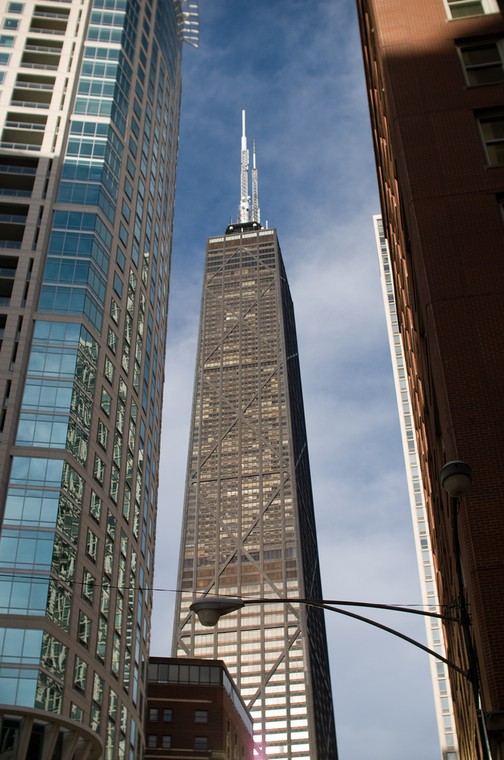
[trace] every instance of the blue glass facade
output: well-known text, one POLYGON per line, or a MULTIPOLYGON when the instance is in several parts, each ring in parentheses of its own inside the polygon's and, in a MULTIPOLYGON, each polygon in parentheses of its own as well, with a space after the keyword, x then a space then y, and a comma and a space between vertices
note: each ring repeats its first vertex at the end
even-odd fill
POLYGON ((0 392, 3 396, 0 450, 4 457, 0 512, 3 516, 0 538, 0 703, 53 712, 75 720, 100 735, 107 760, 142 756, 146 661, 148 654, 154 541, 169 270, 180 100, 181 6, 177 0, 97 0, 86 2, 49 0, 43 8, 31 0, 4 14, 21 16, 16 66, 11 103, 20 113, 3 125, 0 141, 0 196, 11 204, 10 215, 26 222, 21 230, 0 226, 0 289, 0 392), (18 192, 22 192, 27 205, 13 207, 18 192), (6 286, 1 272, 10 275, 6 286))

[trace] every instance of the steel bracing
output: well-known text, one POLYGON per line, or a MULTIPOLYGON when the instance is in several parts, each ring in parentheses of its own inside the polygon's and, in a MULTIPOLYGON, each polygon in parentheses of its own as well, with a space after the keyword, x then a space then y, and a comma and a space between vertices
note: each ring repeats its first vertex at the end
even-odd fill
POLYGON ((278 598, 287 596, 321 598, 319 569, 293 310, 275 230, 250 230, 250 222, 231 234, 208 241, 195 388, 179 580, 182 591, 176 616, 174 650, 178 655, 224 659, 254 719, 258 757, 292 759, 337 758, 324 622, 320 611, 295 604, 250 606, 224 618, 216 629, 202 628, 189 611, 190 602, 204 594, 278 598))

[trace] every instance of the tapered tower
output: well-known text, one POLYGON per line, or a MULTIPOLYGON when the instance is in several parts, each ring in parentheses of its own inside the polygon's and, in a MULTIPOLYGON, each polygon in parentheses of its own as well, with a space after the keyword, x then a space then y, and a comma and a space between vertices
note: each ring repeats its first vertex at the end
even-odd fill
POLYGON ((224 659, 255 722, 256 756, 289 760, 335 760, 337 756, 328 657, 323 612, 294 603, 249 606, 224 618, 216 629, 203 628, 188 609, 192 601, 203 595, 320 599, 322 594, 293 307, 275 229, 262 229, 258 217, 257 172, 254 149, 252 211, 248 194, 248 153, 243 129, 240 221, 228 227, 224 235, 208 239, 190 441, 178 588, 182 589, 175 616, 174 655, 224 659))

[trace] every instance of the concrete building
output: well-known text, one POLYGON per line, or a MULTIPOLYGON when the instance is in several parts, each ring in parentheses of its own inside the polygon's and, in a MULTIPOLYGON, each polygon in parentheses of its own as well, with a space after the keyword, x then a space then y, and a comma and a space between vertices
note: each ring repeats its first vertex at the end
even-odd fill
POLYGON ((27 0, 11 2, 0 2, 0 399, 0 752, 17 760, 81 756, 136 759, 142 755, 150 617, 167 304, 179 116, 181 45, 184 37, 193 42, 198 13, 195 4, 176 0, 27 0))
POLYGON ((156 657, 149 660, 146 726, 146 749, 143 760, 197 760, 253 760, 254 755, 253 728, 252 720, 223 662, 197 659, 156 657))
POLYGON ((243 135, 240 219, 222 235, 208 239, 204 279, 178 585, 181 592, 175 615, 174 656, 223 658, 253 718, 257 757, 282 760, 335 760, 337 754, 325 626, 322 611, 297 602, 279 603, 284 597, 322 599, 316 534, 293 308, 276 230, 260 228, 256 169, 252 177, 252 205, 248 196, 248 153, 243 135), (225 617, 216 628, 204 628, 188 609, 192 601, 204 595, 271 598, 272 604, 250 605, 225 617))
MULTIPOLYGON (((435 582, 435 565, 428 525, 425 495, 415 434, 411 400, 405 367, 405 353, 398 320, 391 262, 387 242, 384 236, 382 218, 375 215, 374 222, 385 311, 399 416, 409 496, 422 597, 425 609, 439 609, 438 591, 435 582)), ((433 691, 442 760, 458 760, 458 744, 454 719, 448 666, 441 661, 430 657, 433 691)), ((426 616, 425 620, 428 648, 446 658, 446 652, 441 620, 426 616)))
MULTIPOLYGON (((401 0, 358 0, 358 7, 385 236, 389 246, 398 319, 424 494, 427 522, 433 555, 433 577, 443 611, 456 611, 465 596, 471 621, 470 636, 477 658, 478 686, 476 695, 469 680, 452 669, 450 674, 461 760, 503 757, 504 705, 504 563, 503 559, 504 513, 502 509, 504 422, 504 395, 501 378, 504 362, 504 335, 500 326, 504 317, 504 268, 501 260, 504 249, 504 80, 503 57, 504 20, 498 0, 425 0, 420 4, 406 4, 401 0), (439 472, 451 460, 461 460, 472 467, 473 483, 468 495, 458 503, 448 497, 440 485, 439 472)), ((452 622, 443 628, 448 659, 463 669, 469 668, 468 649, 462 626, 452 622)))

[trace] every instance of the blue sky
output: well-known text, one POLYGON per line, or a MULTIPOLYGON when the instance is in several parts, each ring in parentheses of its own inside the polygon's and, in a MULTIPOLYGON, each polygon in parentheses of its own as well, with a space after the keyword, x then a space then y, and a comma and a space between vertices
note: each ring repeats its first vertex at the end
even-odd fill
MULTIPOLYGON (((256 139, 262 221, 277 228, 295 306, 323 582, 324 597, 404 604, 421 602, 372 220, 379 207, 354 0, 200 0, 201 45, 198 51, 185 47, 182 112, 170 302, 155 586, 175 589, 202 278, 206 237, 222 234, 228 222, 236 219, 239 196, 241 109, 247 109, 247 135, 256 139)), ((330 613, 326 614, 340 760, 429 760, 440 757, 427 656, 412 646, 364 624, 330 613)), ((152 654, 170 654, 174 593, 158 592, 155 596, 152 654)), ((423 623, 415 618, 384 613, 374 617, 424 641, 423 623)))

